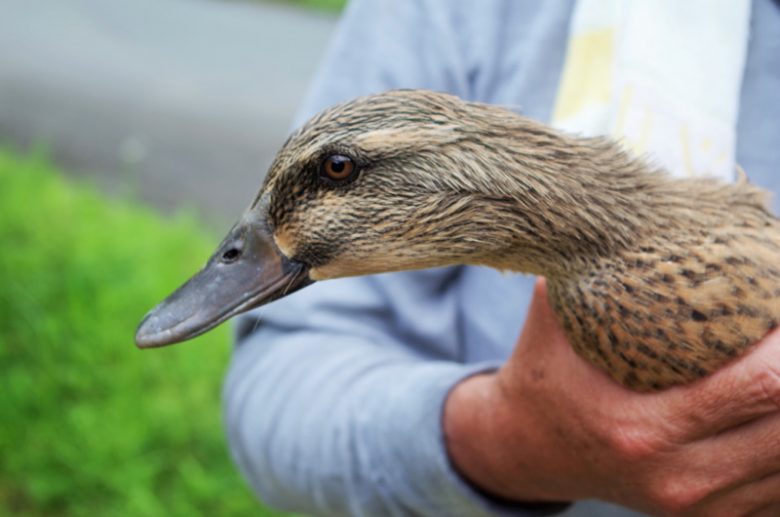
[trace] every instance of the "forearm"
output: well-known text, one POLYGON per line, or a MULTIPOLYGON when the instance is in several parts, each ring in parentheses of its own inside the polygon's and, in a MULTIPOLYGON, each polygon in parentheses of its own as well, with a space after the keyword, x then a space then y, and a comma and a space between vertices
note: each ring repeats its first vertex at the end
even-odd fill
POLYGON ((445 307, 452 306, 456 295, 452 281, 458 271, 441 270, 395 275, 383 278, 355 278, 315 285, 263 309, 258 320, 254 314, 240 318, 239 338, 224 393, 229 440, 236 462, 261 498, 271 506, 317 515, 379 515, 412 513, 419 515, 471 515, 522 514, 478 494, 453 470, 444 445, 442 419, 444 402, 450 389, 464 378, 498 367, 497 362, 467 365, 458 361, 457 312, 436 311, 435 336, 441 345, 424 353, 420 345, 435 338, 421 308, 435 299, 445 307), (398 290, 394 307, 386 306, 387 288, 398 290), (405 322, 403 335, 393 327, 397 321, 405 322))
POLYGON ((225 392, 229 438, 235 459, 257 492, 268 504, 283 509, 314 514, 360 515, 382 515, 412 513, 419 515, 488 515, 491 509, 452 472, 441 439, 440 414, 448 388, 478 368, 451 363, 421 360, 389 350, 378 349, 365 340, 345 335, 327 335, 298 332, 286 335, 282 341, 272 334, 260 332, 237 352, 225 392))

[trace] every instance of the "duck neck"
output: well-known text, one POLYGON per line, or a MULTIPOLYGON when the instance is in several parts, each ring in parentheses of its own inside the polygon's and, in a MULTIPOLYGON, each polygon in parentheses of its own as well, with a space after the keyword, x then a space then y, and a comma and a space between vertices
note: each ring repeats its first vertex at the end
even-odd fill
POLYGON ((597 201, 573 210, 566 200, 548 197, 543 203, 533 203, 531 207, 524 201, 502 198, 482 198, 479 202, 492 205, 487 212, 490 221, 476 231, 481 234, 480 241, 490 240, 492 246, 479 248, 475 262, 495 269, 516 271, 549 277, 582 272, 597 260, 611 255, 630 246, 640 234, 642 215, 632 212, 622 215, 609 210, 599 213, 597 201))
MULTIPOLYGON (((645 162, 630 155, 618 145, 606 139, 579 138, 566 135, 523 118, 524 125, 510 138, 493 138, 486 142, 491 152, 477 152, 480 167, 491 166, 491 175, 475 172, 485 182, 473 181, 470 189, 473 206, 471 225, 477 242, 475 262, 495 268, 551 276, 581 271, 600 257, 609 256, 633 243, 650 229, 674 218, 660 207, 657 199, 673 200, 675 193, 670 181, 659 171, 649 168, 645 162)), ((683 206, 690 201, 665 203, 666 210, 676 204, 683 206)))

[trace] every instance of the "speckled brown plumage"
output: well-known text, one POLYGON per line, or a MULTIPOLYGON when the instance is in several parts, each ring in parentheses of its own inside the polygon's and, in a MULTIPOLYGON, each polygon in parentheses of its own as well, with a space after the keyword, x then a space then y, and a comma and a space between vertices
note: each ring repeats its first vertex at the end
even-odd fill
POLYGON ((625 386, 638 390, 660 389, 704 377, 747 350, 780 322, 780 222, 767 210, 767 193, 743 180, 731 185, 708 179, 674 179, 606 139, 570 136, 504 109, 431 92, 407 90, 357 99, 320 113, 289 139, 276 159, 251 209, 264 212, 279 248, 288 257, 308 266, 313 280, 457 264, 475 264, 547 276, 551 303, 576 351, 625 386), (317 171, 324 158, 335 153, 352 157, 360 171, 354 180, 341 184, 324 183, 317 171))
POLYGON ((586 271, 574 278, 555 278, 550 281, 550 299, 571 342, 578 353, 625 385, 639 390, 658 389, 695 380, 714 371, 758 341, 780 322, 780 269, 774 266, 780 251, 777 241, 768 240, 762 228, 745 229, 737 234, 732 227, 720 227, 678 239, 650 238, 614 256, 597 261, 586 271))

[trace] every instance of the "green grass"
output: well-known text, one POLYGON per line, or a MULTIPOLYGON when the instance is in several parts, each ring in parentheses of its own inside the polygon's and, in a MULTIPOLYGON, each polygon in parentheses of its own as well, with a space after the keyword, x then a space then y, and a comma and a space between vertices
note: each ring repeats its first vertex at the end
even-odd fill
POLYGON ((336 13, 340 12, 348 2, 348 0, 249 0, 256 2, 267 2, 281 4, 294 5, 300 7, 327 12, 336 13))
POLYGON ((135 328, 143 313, 203 264, 219 239, 203 234, 193 217, 181 216, 169 221, 126 200, 107 200, 91 187, 68 183, 41 157, 21 157, 0 148, 0 391, 0 514, 29 515, 272 515, 257 503, 229 460, 221 421, 220 386, 229 356, 229 336, 225 326, 187 345, 148 351, 137 351, 132 340, 135 328))
POLYGON ((305 7, 325 11, 340 12, 346 4, 348 0, 285 0, 289 3, 291 3, 305 7))

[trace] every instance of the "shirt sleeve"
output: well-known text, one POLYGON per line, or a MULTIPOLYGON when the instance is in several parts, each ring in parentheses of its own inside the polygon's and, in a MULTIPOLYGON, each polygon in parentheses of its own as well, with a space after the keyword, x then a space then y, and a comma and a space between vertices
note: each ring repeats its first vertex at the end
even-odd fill
MULTIPOLYGON (((481 496, 459 477, 449 463, 444 444, 441 412, 449 389, 466 376, 494 368, 497 364, 463 364, 458 329, 456 294, 460 268, 328 281, 315 285, 240 318, 236 327, 237 345, 224 390, 228 438, 235 461, 260 497, 275 508, 320 515, 459 515, 536 514, 507 507, 481 496)), ((468 95, 470 70, 462 44, 469 39, 456 4, 448 0, 405 2, 390 0, 354 0, 346 10, 297 123, 325 106, 356 96, 398 87, 419 87, 468 95)))

